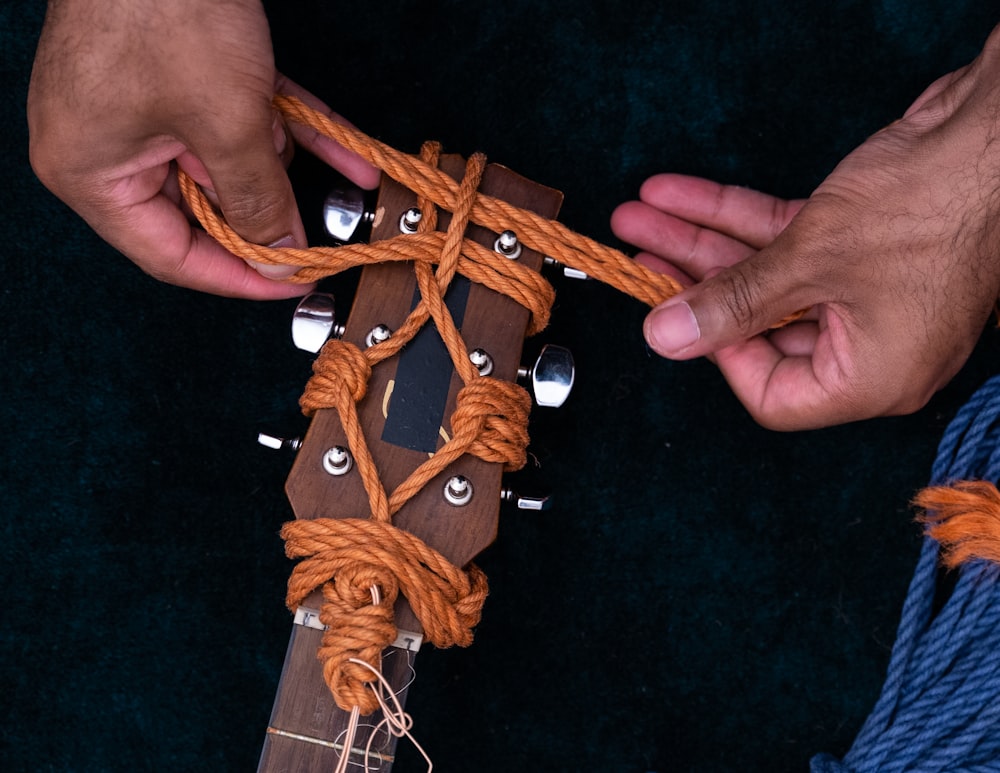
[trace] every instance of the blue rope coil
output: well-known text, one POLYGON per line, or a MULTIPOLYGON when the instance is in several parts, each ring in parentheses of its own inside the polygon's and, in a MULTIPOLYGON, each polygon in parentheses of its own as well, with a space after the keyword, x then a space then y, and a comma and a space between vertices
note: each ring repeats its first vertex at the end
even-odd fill
MULTIPOLYGON (((973 561, 962 566, 951 594, 935 615, 934 603, 938 577, 939 544, 926 537, 908 592, 881 695, 843 761, 822 753, 811 760, 811 773, 1000 773, 1000 565, 985 561, 973 561)), ((932 485, 948 485, 960 480, 984 480, 1000 483, 1000 377, 993 377, 970 399, 945 431, 932 472, 932 485)))

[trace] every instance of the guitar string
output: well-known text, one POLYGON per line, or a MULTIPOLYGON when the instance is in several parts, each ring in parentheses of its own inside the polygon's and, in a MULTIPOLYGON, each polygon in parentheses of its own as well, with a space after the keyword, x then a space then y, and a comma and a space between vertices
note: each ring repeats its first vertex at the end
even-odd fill
MULTIPOLYGON (((367 741, 363 761, 365 773, 370 773, 369 761, 372 755, 372 744, 380 729, 384 728, 387 733, 399 738, 405 737, 411 742, 427 763, 427 773, 431 773, 434 764, 426 751, 417 741, 411 731, 413 724, 413 717, 403 709, 396 693, 383 674, 368 663, 359 659, 351 659, 356 665, 369 669, 377 682, 371 688, 377 697, 383 717, 375 726, 367 741)), ((345 773, 338 767, 337 773, 345 773)))
MULTIPOLYGON (((398 694, 381 671, 365 661, 358 658, 350 658, 349 662, 370 671, 375 681, 370 687, 375 695, 382 712, 383 719, 373 726, 364 749, 362 760, 365 773, 371 773, 370 763, 373 754, 372 745, 380 730, 384 728, 386 732, 398 738, 407 737, 427 762, 427 773, 431 773, 433 764, 428 754, 416 740, 411 731, 413 724, 412 716, 403 710, 398 694)), ((348 726, 344 732, 341 753, 333 773, 346 773, 351 755, 355 750, 355 742, 360 720, 360 707, 356 705, 351 708, 348 726)), ((378 585, 372 584, 369 589, 372 605, 377 606, 382 603, 382 594, 378 585)), ((409 683, 401 688, 405 690, 409 683)), ((379 754, 379 761, 383 759, 379 754)))

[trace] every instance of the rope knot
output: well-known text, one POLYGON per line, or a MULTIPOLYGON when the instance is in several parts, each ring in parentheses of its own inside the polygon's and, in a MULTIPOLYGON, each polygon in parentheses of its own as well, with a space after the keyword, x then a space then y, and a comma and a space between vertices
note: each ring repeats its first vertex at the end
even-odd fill
POLYGON ((342 400, 349 399, 356 404, 365 396, 371 375, 371 365, 362 350, 352 343, 336 339, 332 339, 325 344, 313 364, 313 375, 307 383, 304 393, 300 399, 300 405, 307 416, 311 416, 316 410, 338 406, 342 400))
POLYGON ((471 382, 461 389, 457 396, 456 407, 451 420, 456 436, 471 431, 475 438, 469 445, 468 452, 488 462, 503 463, 507 470, 516 470, 524 466, 529 438, 526 427, 531 404, 530 398, 526 390, 514 383, 490 377, 481 377, 471 382))
POLYGON ((288 557, 302 559, 290 576, 286 604, 293 610, 315 589, 322 587, 323 597, 320 619, 327 627, 317 656, 323 663, 324 677, 339 706, 347 711, 356 705, 367 715, 378 707, 374 692, 366 686, 376 679, 368 669, 348 661, 353 657, 379 668, 382 650, 396 638, 397 629, 393 619, 393 605, 399 591, 405 595, 424 630, 425 639, 438 647, 470 645, 488 591, 485 575, 474 565, 465 572, 414 535, 386 523, 363 519, 318 519, 287 522, 282 529, 288 557), (380 597, 376 605, 372 589, 376 588, 380 597))
POLYGON ((393 605, 398 594, 398 584, 394 575, 387 568, 360 562, 347 565, 322 586, 323 603, 320 612, 320 620, 326 627, 316 656, 323 664, 324 677, 338 699, 358 707, 367 715, 377 708, 377 700, 368 685, 377 680, 372 671, 364 666, 351 662, 352 657, 380 669, 382 651, 396 636, 397 628, 394 622, 393 605))

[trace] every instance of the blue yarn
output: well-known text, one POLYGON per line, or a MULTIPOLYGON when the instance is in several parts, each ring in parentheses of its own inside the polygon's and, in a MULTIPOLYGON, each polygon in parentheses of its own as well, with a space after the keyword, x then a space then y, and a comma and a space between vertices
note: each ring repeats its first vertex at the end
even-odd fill
MULTIPOLYGON (((951 594, 935 615, 933 608, 938 576, 938 543, 926 537, 906 598, 882 693, 843 761, 823 753, 810 760, 812 773, 1000 773, 1000 566, 983 560, 963 565, 951 594)), ((946 485, 959 480, 977 479, 1000 483, 1000 377, 993 377, 970 399, 945 431, 932 472, 932 485, 946 485)))

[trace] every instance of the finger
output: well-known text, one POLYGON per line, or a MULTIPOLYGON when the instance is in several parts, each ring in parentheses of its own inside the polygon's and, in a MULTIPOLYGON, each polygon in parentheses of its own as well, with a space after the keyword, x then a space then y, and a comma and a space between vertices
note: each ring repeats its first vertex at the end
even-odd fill
MULTIPOLYGON (((214 189, 210 174, 203 163, 190 151, 186 150, 177 156, 176 162, 199 186, 207 198, 216 206, 221 208, 221 203, 214 189)), ((288 141, 284 122, 279 114, 274 113, 272 123, 272 141, 283 168, 287 169, 292 153, 294 143, 288 141)), ((264 264, 248 259, 244 259, 249 266, 263 276, 272 279, 285 279, 295 274, 299 268, 294 266, 264 264)), ((270 246, 297 246, 295 236, 288 235, 275 242, 270 246)), ((173 186, 173 181, 168 179, 168 185, 173 186)))
POLYGON ((700 280, 710 269, 732 265, 747 258, 756 251, 753 247, 715 230, 697 225, 664 212, 644 202, 634 201, 622 204, 612 213, 611 224, 613 231, 620 239, 667 260, 692 277, 700 280))
POLYGON ((764 337, 758 336, 747 341, 716 352, 715 361, 735 394, 756 421, 767 428, 785 431, 807 429, 836 424, 858 417, 845 410, 840 400, 831 399, 830 391, 814 370, 814 354, 788 356, 764 337))
POLYGON ((822 301, 820 283, 812 280, 816 268, 812 261, 794 250, 795 240, 785 236, 776 241, 773 246, 745 260, 714 274, 654 309, 646 318, 644 332, 651 347, 661 355, 677 359, 687 359, 708 354, 745 341, 800 310, 812 307, 822 301))
MULTIPOLYGON (((222 133, 206 129, 189 137, 188 144, 191 152, 178 158, 178 164, 188 172, 192 155, 201 163, 210 180, 209 188, 215 192, 224 218, 234 231, 249 242, 271 246, 290 247, 306 245, 305 231, 290 182, 287 176, 281 156, 275 147, 274 118, 270 103, 262 101, 255 108, 246 108, 241 120, 228 120, 222 133)), ((285 278, 295 272, 296 268, 287 266, 256 266, 260 273, 271 278, 285 278)), ((198 174, 196 166, 190 170, 198 174)))
POLYGON ((910 117, 915 113, 919 111, 943 92, 964 76, 968 70, 968 65, 965 66, 940 77, 928 86, 904 113, 904 118, 910 117))
MULTIPOLYGON (((298 143, 356 184, 365 189, 373 189, 378 186, 380 178, 379 170, 354 153, 349 151, 331 139, 320 134, 310 128, 294 123, 289 123, 292 133, 298 143)), ((278 74, 275 91, 299 98, 306 104, 321 112, 332 120, 348 126, 353 125, 334 111, 321 100, 285 76, 278 74)))
POLYGON ((785 357, 810 357, 815 349, 819 333, 819 325, 814 321, 799 321, 766 333, 769 343, 785 357))
POLYGON ((672 263, 648 252, 640 252, 633 257, 635 261, 658 273, 664 274, 671 277, 684 287, 688 287, 694 284, 695 280, 678 268, 672 263))
MULTIPOLYGON (((92 225, 106 240, 153 277, 172 284, 224 296, 263 300, 297 297, 309 291, 312 286, 278 281, 263 276, 237 257, 229 253, 205 233, 192 227, 176 203, 163 193, 156 193, 138 203, 115 209, 112 216, 93 211, 88 218, 92 225)), ((147 175, 147 184, 153 175, 147 175)))
MULTIPOLYGON (((299 297, 309 292, 315 285, 292 283, 271 278, 262 274, 250 262, 239 259, 229 253, 202 231, 192 229, 190 248, 178 261, 168 264, 158 263, 148 272, 162 281, 222 296, 258 300, 274 300, 299 297)), ((137 264, 146 269, 141 260, 136 259, 137 264)))
POLYGON ((640 189, 640 199, 655 208, 690 222, 727 235, 738 241, 759 249, 767 245, 783 230, 805 202, 801 200, 786 200, 746 188, 722 184, 701 178, 675 174, 661 174, 647 179, 640 189))

